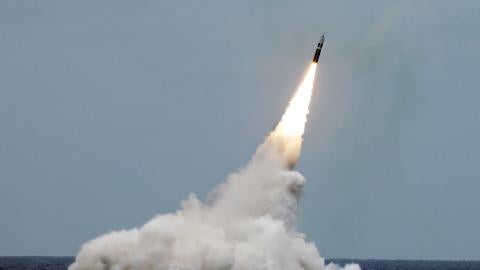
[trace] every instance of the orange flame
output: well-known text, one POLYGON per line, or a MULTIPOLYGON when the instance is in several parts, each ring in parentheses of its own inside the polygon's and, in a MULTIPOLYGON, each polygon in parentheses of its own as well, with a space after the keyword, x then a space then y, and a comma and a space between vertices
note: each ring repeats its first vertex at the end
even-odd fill
POLYGON ((311 99, 317 65, 316 63, 312 63, 306 75, 289 104, 280 121, 275 128, 266 139, 266 143, 276 149, 285 160, 287 166, 291 168, 295 165, 299 158, 306 124, 309 111, 309 106, 311 99))

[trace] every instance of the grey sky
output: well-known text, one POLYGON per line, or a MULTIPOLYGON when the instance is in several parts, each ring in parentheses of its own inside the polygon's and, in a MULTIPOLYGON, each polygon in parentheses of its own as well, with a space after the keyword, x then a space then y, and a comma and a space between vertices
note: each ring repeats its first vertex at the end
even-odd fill
POLYGON ((110 230, 140 226, 154 215, 176 210, 180 201, 191 191, 203 196, 230 173, 244 164, 281 114, 307 66, 319 35, 326 31, 326 39, 305 138, 304 150, 298 169, 308 178, 298 225, 326 257, 388 258, 479 259, 480 197, 480 120, 478 74, 480 39, 480 1, 331 1, 12 1, 0 1, 0 255, 74 255, 82 243, 110 230))

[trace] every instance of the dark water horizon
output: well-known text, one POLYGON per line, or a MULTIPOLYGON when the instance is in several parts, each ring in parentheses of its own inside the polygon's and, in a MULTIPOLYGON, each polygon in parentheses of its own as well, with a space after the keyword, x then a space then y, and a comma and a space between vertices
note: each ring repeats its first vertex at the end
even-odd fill
MULTIPOLYGON (((363 270, 480 270, 480 260, 427 260, 383 259, 361 259, 329 258, 325 260, 327 264, 331 262, 341 266, 352 263, 358 263, 363 270)), ((71 256, 0 256, 0 270, 66 270, 70 264, 74 261, 75 257, 71 256)))

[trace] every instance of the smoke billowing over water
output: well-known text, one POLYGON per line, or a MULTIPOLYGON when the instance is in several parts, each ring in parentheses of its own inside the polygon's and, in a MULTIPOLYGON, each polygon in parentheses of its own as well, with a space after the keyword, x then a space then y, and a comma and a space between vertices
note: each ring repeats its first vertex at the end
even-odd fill
MULTIPOLYGON (((298 203, 305 181, 304 177, 298 172, 290 170, 298 160, 315 74, 316 64, 312 64, 304 80, 292 99, 281 121, 258 149, 248 164, 231 175, 211 192, 207 202, 200 201, 195 194, 190 194, 186 200, 181 203, 181 209, 174 213, 158 215, 141 227, 128 230, 110 232, 84 244, 69 270, 125 270, 129 269, 188 270, 280 270, 322 269, 331 270, 338 269, 334 264, 325 265, 315 245, 307 241, 302 233, 297 232, 295 226, 298 203)), ((347 265, 345 269, 358 270, 358 265, 347 265)))

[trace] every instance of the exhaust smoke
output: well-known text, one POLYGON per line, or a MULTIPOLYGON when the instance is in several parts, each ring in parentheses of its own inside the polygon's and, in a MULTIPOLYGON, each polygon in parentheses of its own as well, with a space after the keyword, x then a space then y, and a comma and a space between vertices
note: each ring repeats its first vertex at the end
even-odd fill
MULTIPOLYGON (((319 269, 334 270, 339 268, 333 264, 325 265, 314 244, 305 240, 305 235, 296 231, 295 225, 298 203, 305 181, 304 177, 298 172, 289 170, 298 162, 312 91, 317 63, 312 63, 304 80, 291 100, 280 122, 257 150, 252 159, 245 167, 227 177, 226 181, 213 190, 206 203, 201 201, 194 194, 190 194, 186 200, 181 203, 181 209, 174 213, 159 215, 155 217, 140 228, 111 232, 83 244, 73 264, 69 266, 69 270, 132 270, 136 269, 149 270, 308 270, 319 269)), ((344 268, 350 270, 360 270, 359 266, 351 264, 344 268)))
POLYGON ((293 168, 298 160, 300 155, 303 138, 302 138, 307 120, 307 116, 309 112, 309 106, 313 89, 314 82, 317 63, 312 63, 309 68, 305 77, 294 95, 281 119, 281 120, 267 138, 265 143, 277 150, 281 156, 285 159, 285 163, 288 168, 293 168))

